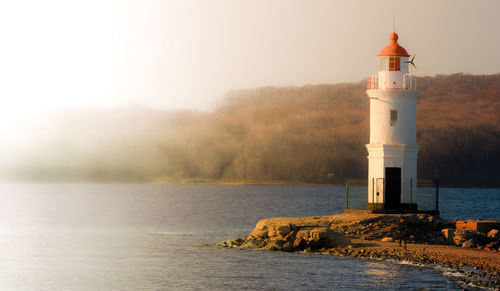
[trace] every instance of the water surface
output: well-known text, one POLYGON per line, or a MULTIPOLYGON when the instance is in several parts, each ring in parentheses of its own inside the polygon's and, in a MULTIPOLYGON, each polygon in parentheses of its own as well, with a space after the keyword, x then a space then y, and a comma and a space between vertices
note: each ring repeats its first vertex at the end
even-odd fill
MULTIPOLYGON (((345 206, 345 189, 340 187, 278 186, 214 186, 75 184, 3 184, 0 190, 0 290, 225 290, 230 289, 289 290, 334 289, 357 290, 379 289, 393 290, 427 288, 433 290, 454 290, 461 289, 439 270, 396 263, 316 255, 246 250, 220 250, 212 245, 216 241, 248 235, 258 220, 269 217, 326 215, 342 212, 345 206)), ((442 215, 446 217, 494 218, 500 205, 498 189, 441 189, 442 215)))

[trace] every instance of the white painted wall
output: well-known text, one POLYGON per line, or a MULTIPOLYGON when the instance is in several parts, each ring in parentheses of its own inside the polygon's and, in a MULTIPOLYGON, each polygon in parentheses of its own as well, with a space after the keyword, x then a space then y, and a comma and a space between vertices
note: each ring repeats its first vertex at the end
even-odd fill
POLYGON ((417 92, 412 90, 368 90, 367 92, 370 98, 370 144, 399 144, 416 145, 416 102, 417 92), (397 110, 397 122, 391 125, 391 110, 397 110))
POLYGON ((366 146, 369 154, 368 156, 369 162, 368 185, 368 203, 384 203, 384 192, 377 194, 377 179, 381 178, 385 180, 385 167, 398 167, 402 169, 402 195, 401 202, 409 203, 411 190, 414 199, 416 196, 417 166, 418 149, 418 145, 409 146, 405 145, 378 145, 368 144, 366 146), (412 189, 410 190, 410 180, 412 180, 412 189))

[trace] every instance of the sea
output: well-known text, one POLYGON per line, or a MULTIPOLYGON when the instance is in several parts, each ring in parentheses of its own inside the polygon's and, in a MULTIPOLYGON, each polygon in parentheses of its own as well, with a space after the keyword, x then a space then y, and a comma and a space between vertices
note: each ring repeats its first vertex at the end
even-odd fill
MULTIPOLYGON (((260 219, 287 216, 316 216, 342 213, 347 203, 345 187, 331 186, 189 185, 107 184, 0 184, 0 290, 462 290, 463 286, 458 285, 455 272, 446 268, 322 255, 251 250, 221 249, 215 246, 216 242, 248 235, 260 219)), ((439 193, 439 209, 443 218, 500 218, 500 189, 440 188, 439 193)), ((430 208, 435 207, 435 188, 419 188, 414 199, 430 208)), ((365 208, 366 188, 354 187, 349 190, 351 208, 365 208)))

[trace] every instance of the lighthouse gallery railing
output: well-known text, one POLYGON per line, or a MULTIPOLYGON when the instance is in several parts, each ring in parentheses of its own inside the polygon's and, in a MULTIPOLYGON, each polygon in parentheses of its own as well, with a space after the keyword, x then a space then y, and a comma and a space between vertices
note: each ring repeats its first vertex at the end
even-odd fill
MULTIPOLYGON (((402 86, 401 87, 391 88, 383 88, 386 90, 417 90, 417 81, 416 76, 409 74, 405 74, 402 79, 402 83, 401 81, 402 86)), ((378 75, 371 75, 368 80, 367 85, 367 89, 370 90, 379 90, 379 84, 378 75)))

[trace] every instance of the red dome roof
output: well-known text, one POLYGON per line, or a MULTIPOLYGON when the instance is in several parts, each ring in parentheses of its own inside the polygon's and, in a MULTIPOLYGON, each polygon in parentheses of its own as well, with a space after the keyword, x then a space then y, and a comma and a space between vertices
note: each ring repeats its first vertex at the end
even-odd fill
POLYGON ((409 55, 405 49, 401 46, 399 45, 397 41, 398 39, 398 35, 394 32, 392 32, 390 36, 390 41, 389 45, 384 48, 378 55, 379 57, 384 56, 392 56, 409 57, 409 55))

